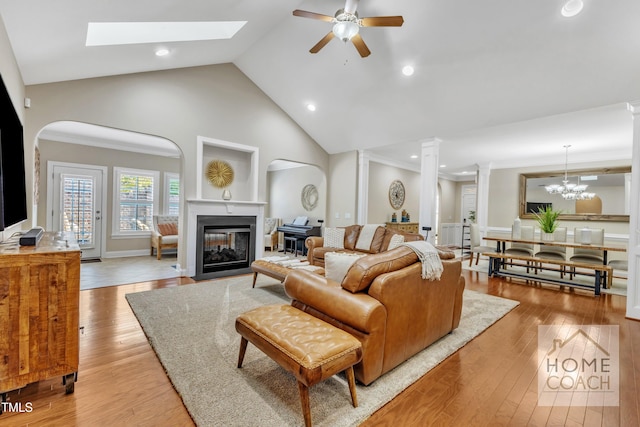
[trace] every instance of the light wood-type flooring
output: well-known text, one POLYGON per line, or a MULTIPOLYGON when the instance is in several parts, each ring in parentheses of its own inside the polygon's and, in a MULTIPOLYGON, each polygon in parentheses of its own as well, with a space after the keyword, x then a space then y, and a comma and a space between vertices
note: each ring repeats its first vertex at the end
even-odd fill
MULTIPOLYGON (((615 295, 594 296, 586 292, 542 288, 502 279, 487 279, 487 274, 465 271, 467 288, 520 301, 521 305, 430 372, 366 421, 364 426, 494 426, 501 425, 524 426, 640 426, 640 322, 624 318, 626 298, 615 295), (537 407, 536 358, 538 325, 557 323, 620 325, 620 352, 621 376, 620 405, 615 407, 537 407)), ((32 406, 31 412, 2 414, 0 426, 192 426, 192 421, 145 337, 124 296, 127 293, 190 283, 191 279, 175 278, 135 284, 81 291, 81 325, 79 378, 73 394, 66 395, 59 379, 43 381, 9 394, 10 401, 32 406)))

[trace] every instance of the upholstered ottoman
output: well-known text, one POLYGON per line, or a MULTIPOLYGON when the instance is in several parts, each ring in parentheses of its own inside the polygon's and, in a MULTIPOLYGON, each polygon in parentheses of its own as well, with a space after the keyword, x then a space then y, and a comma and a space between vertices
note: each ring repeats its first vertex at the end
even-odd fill
POLYGON ((361 344, 356 338, 345 332, 290 305, 271 305, 257 308, 242 314, 236 320, 235 326, 238 333, 242 336, 237 366, 241 369, 248 342, 253 344, 282 367, 297 378, 303 413, 306 427, 311 425, 311 419, 308 388, 342 371, 346 371, 353 406, 358 407, 353 366, 360 361, 362 356, 361 344))

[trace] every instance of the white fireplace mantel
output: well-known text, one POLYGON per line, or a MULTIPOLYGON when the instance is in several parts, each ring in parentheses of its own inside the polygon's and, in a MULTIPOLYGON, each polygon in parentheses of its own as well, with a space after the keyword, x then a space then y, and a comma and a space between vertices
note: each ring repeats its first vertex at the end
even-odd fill
POLYGON ((264 209, 266 202, 230 200, 190 199, 186 201, 187 205, 187 229, 185 246, 187 251, 187 276, 194 276, 196 273, 196 259, 197 217, 201 215, 232 216, 256 216, 256 248, 255 259, 262 258, 264 249, 263 242, 261 238, 264 234, 264 209))

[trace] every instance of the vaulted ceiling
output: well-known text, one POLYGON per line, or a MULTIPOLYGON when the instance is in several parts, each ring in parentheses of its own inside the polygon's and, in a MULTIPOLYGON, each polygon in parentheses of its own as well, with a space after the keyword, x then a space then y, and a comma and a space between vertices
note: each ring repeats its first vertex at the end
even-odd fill
POLYGON ((344 0, 215 0, 193 0, 185 3, 173 0, 112 0, 105 2, 78 0, 0 0, 0 11, 26 85, 109 75, 232 62, 242 71, 329 153, 365 148, 382 157, 411 164, 410 154, 419 154, 420 141, 434 136, 442 140, 440 159, 450 173, 473 169, 475 164, 491 162, 494 167, 548 164, 550 154, 562 164, 565 144, 571 144, 571 161, 631 159, 631 118, 624 103, 640 99, 640 3, 636 0, 586 1, 582 13, 569 19, 559 14, 565 0, 361 0, 358 6, 359 16, 403 15, 405 23, 399 28, 362 28, 360 33, 373 54, 361 59, 353 45, 334 39, 316 55, 308 50, 332 28, 330 23, 292 16, 294 8, 331 15, 344 6, 344 0), (227 40, 86 47, 85 42, 88 22, 223 21, 248 21, 232 39, 227 40), (167 57, 156 57, 153 50, 162 45, 171 51, 167 57), (404 65, 412 65, 416 72, 409 78, 400 73, 404 65), (309 102, 318 106, 314 113, 305 108, 309 102))

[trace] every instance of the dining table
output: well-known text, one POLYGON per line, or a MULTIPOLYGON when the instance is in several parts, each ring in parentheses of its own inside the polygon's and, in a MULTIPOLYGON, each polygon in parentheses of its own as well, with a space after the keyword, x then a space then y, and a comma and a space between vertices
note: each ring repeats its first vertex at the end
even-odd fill
MULTIPOLYGON (((496 251, 500 253, 504 253, 506 248, 506 243, 516 243, 537 245, 541 247, 548 246, 554 246, 559 247, 588 249, 602 251, 603 255, 603 259, 602 264, 606 266, 608 263, 609 252, 626 252, 627 250, 625 246, 612 244, 592 244, 577 242, 567 242, 547 240, 537 237, 530 239, 515 238, 510 236, 485 236, 482 240, 496 242, 496 251)), ((607 283, 607 272, 605 271, 602 275, 601 280, 604 288, 607 283)), ((544 262, 542 258, 539 261, 544 262)))

